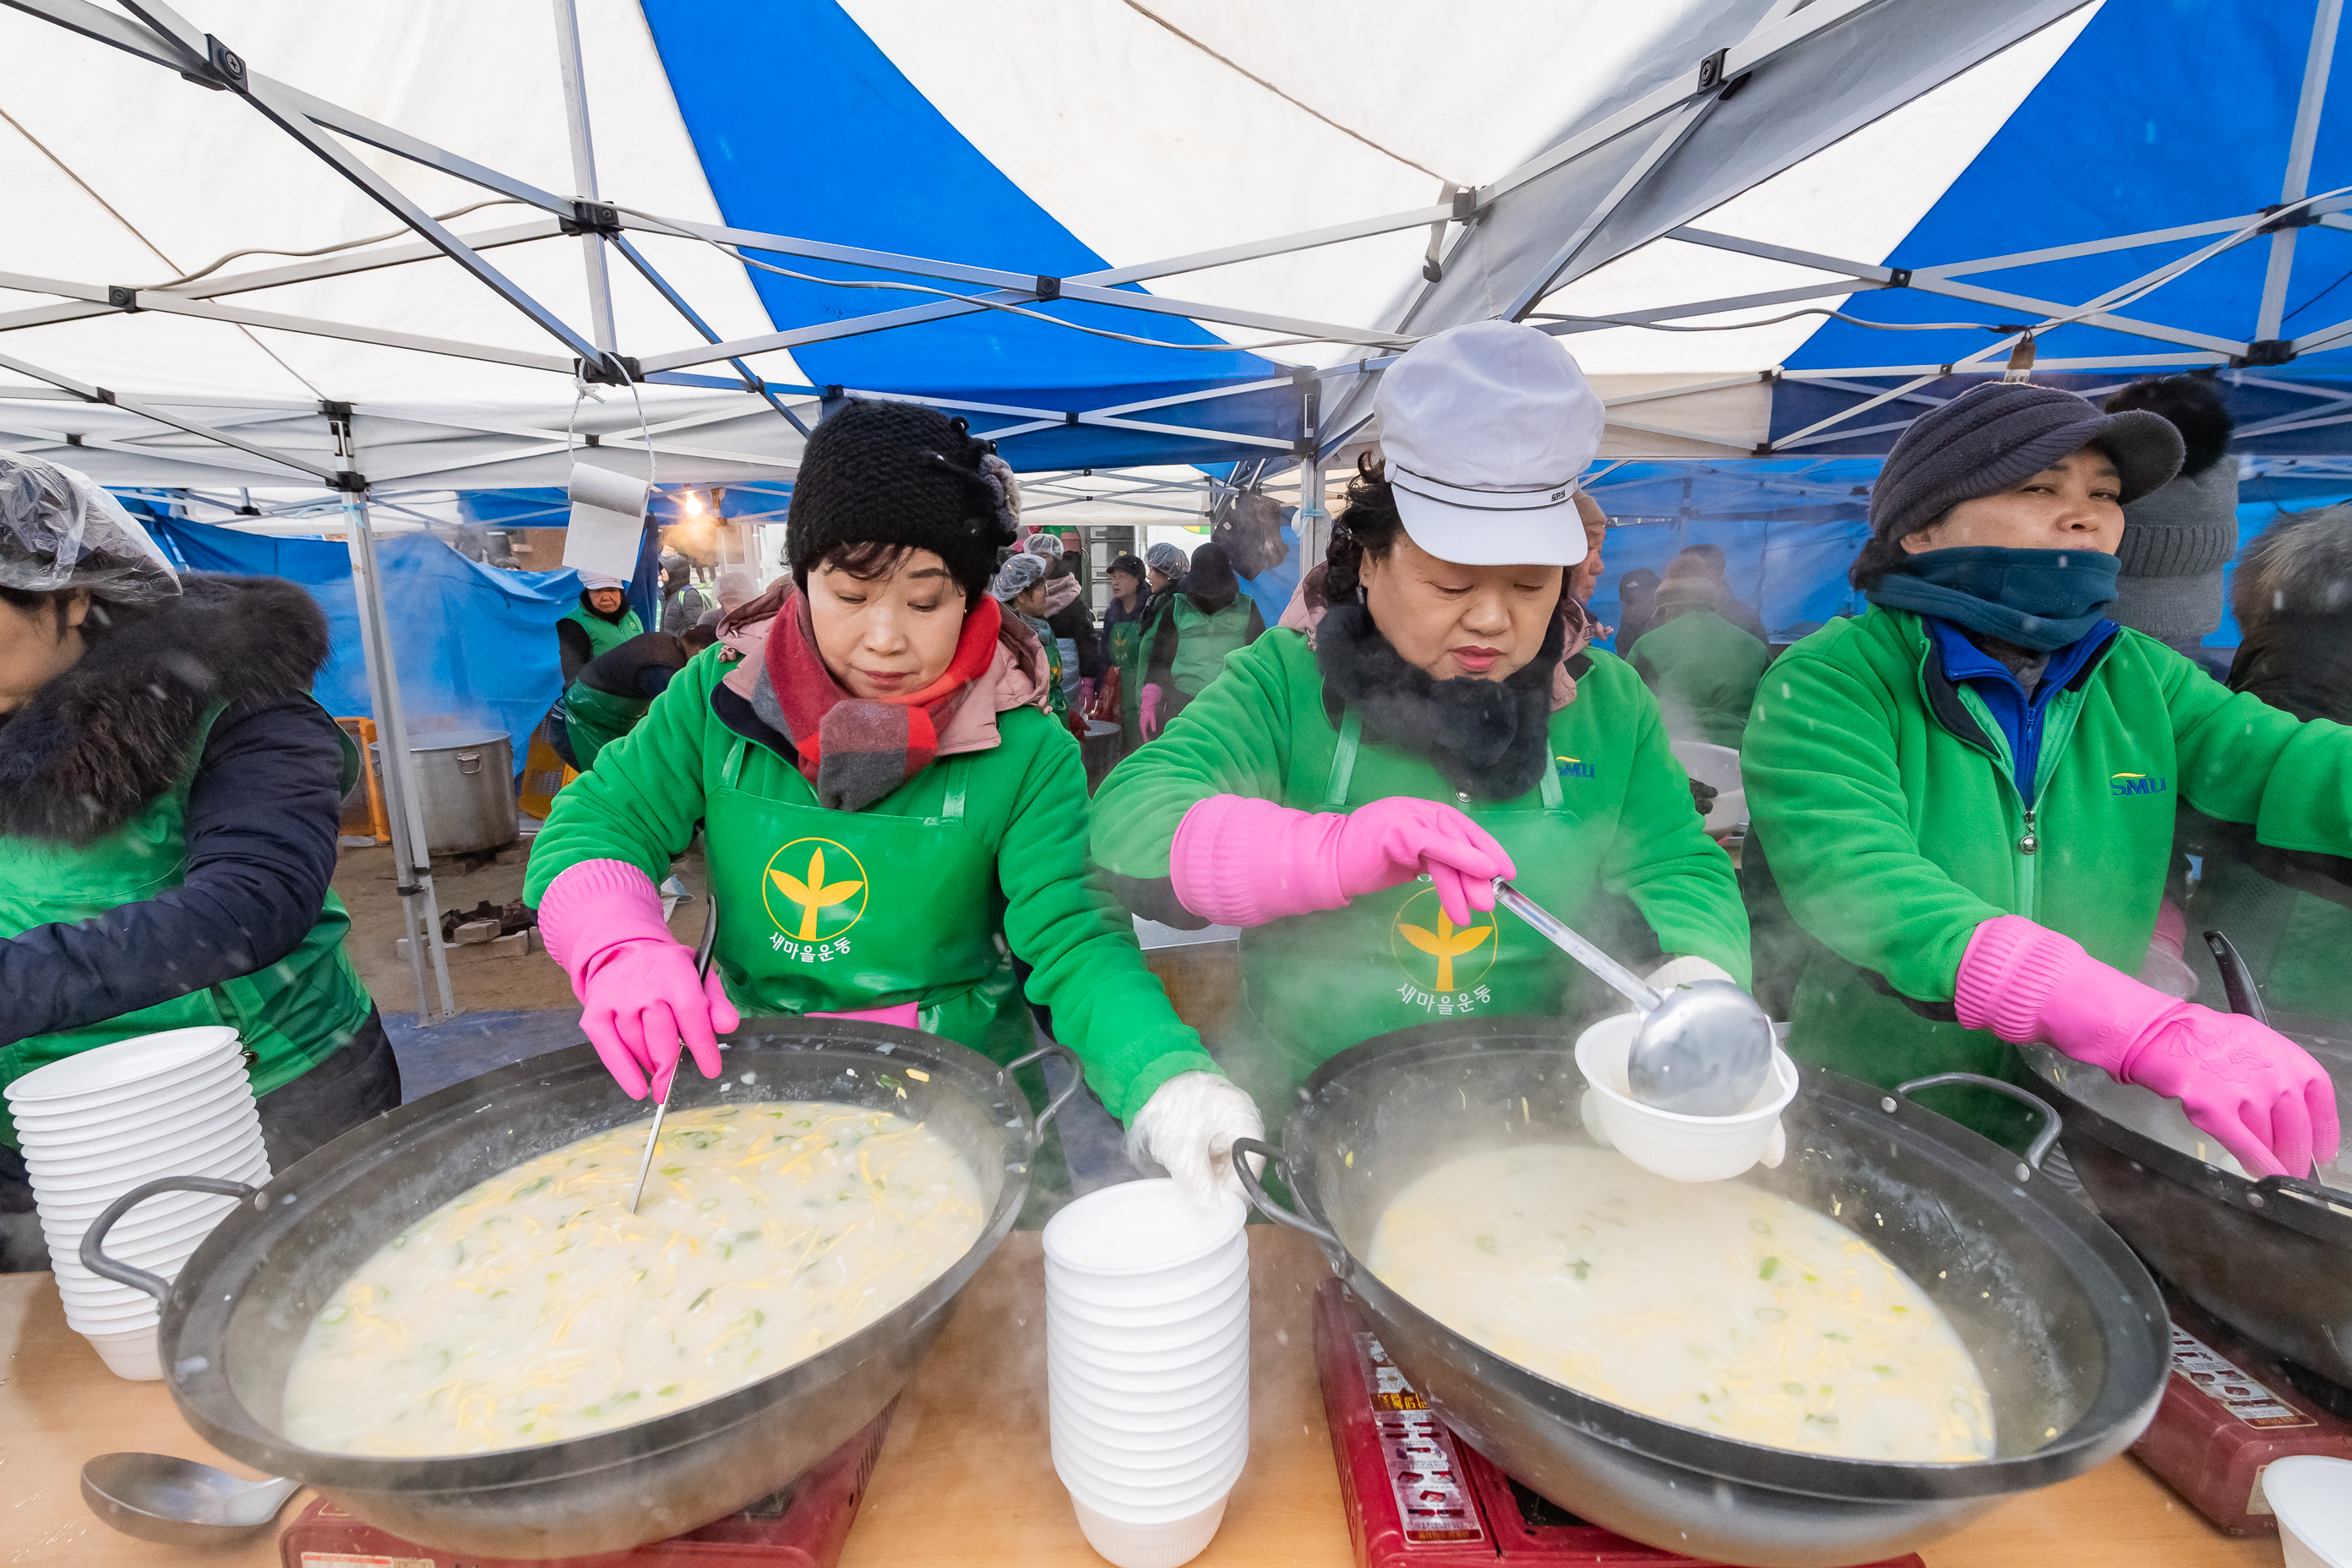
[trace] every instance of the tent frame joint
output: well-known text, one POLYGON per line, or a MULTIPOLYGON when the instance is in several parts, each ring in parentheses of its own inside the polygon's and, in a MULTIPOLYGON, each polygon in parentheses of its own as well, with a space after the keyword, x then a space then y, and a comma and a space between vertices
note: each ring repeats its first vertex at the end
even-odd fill
POLYGON ((2307 202, 2273 204, 2258 209, 2267 219, 2255 232, 2263 234, 2274 234, 2303 227, 2320 226, 2326 215, 2315 212, 2307 202))
POLYGON ((2244 354, 2232 357, 2230 363, 2233 368, 2277 366, 2286 364, 2298 357, 2294 340, 2273 338, 2257 340, 2248 342, 2244 354))
POLYGON ((637 357, 607 353, 595 362, 581 359, 574 360, 575 375, 579 380, 593 384, 613 385, 643 384, 646 378, 637 357))
POLYGON ((572 216, 558 216, 562 234, 572 237, 590 235, 615 237, 623 233, 624 227, 618 208, 611 203, 583 199, 573 202, 572 216))
POLYGON ((131 286, 107 285, 106 289, 106 303, 111 308, 125 313, 136 313, 143 309, 138 302, 138 289, 131 286))
POLYGON ((1059 277, 1045 275, 1035 275, 1034 292, 1035 299, 1042 303, 1059 300, 1062 296, 1064 279, 1059 277))

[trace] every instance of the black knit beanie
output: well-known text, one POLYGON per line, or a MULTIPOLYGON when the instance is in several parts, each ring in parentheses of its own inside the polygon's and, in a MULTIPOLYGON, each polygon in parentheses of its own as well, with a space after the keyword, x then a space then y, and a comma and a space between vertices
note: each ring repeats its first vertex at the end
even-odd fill
POLYGON ((2177 430, 2160 416, 2139 409, 2107 416, 2085 399, 2063 389, 2029 384, 1995 382, 1974 387, 1916 419, 1891 448, 1870 498, 1869 518, 1873 537, 1854 563, 1850 578, 1857 587, 1870 587, 1899 554, 1899 541, 1936 523, 1961 501, 2000 493, 2089 443, 2098 443, 2120 472, 2122 500, 2131 502, 2166 484, 2180 468, 2184 446, 2177 430))
POLYGON ((991 473, 992 445, 971 437, 964 421, 919 405, 852 399, 824 420, 807 439, 788 510, 785 563, 803 587, 810 569, 842 547, 873 543, 926 549, 940 555, 971 600, 984 594, 996 567, 998 552, 1015 537, 1003 468, 991 473))

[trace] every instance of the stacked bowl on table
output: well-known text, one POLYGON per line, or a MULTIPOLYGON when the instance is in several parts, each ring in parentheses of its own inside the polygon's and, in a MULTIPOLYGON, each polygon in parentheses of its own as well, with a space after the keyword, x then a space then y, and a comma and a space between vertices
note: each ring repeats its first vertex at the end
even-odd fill
POLYGON ((1248 1456, 1249 1258, 1240 1199, 1223 1194, 1213 1213, 1194 1207, 1170 1180, 1127 1183, 1083 1197, 1058 1213, 1045 1230, 1051 1454, 1090 1544, 1118 1568, 1177 1568, 1209 1544, 1248 1456))
MULTIPOLYGON (((239 1038, 233 1028, 208 1026, 135 1037, 65 1058, 16 1079, 5 1090, 68 1324, 90 1342, 111 1370, 128 1378, 160 1378, 156 1350, 157 1302, 136 1289, 97 1277, 82 1267, 78 1255, 83 1234, 112 1201, 148 1181, 169 1175, 204 1175, 260 1185, 271 1176, 239 1038)), ((236 1199, 206 1194, 172 1192, 142 1203, 114 1226, 106 1242, 109 1257, 170 1279, 236 1199)))

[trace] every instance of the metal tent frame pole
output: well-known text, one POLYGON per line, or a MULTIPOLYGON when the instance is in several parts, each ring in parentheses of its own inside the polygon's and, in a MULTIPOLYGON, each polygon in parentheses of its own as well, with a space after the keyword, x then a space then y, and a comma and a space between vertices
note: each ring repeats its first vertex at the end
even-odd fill
MULTIPOLYGON (((371 526, 364 479, 352 468, 342 475, 341 492, 365 664, 373 710, 395 870, 395 889, 400 898, 418 999, 418 1021, 425 1026, 445 1021, 457 1014, 441 937, 439 913, 405 718, 390 638, 374 534, 371 526)), ((339 418, 334 425, 341 454, 356 461, 348 420, 339 418)))

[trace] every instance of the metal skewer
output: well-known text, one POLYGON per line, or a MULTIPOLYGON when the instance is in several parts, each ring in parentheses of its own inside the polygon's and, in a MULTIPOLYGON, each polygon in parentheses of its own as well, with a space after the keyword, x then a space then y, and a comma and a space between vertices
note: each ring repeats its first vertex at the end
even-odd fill
MULTIPOLYGON (((667 1079, 658 1088, 653 1120, 628 1205, 630 1214, 635 1214, 654 1159, 668 1099, 687 1054, 682 1038, 678 1057, 673 1063, 667 1079)), ((708 980, 719 922, 719 906, 715 892, 706 894, 705 927, 697 948, 695 963, 698 980, 708 980)))

